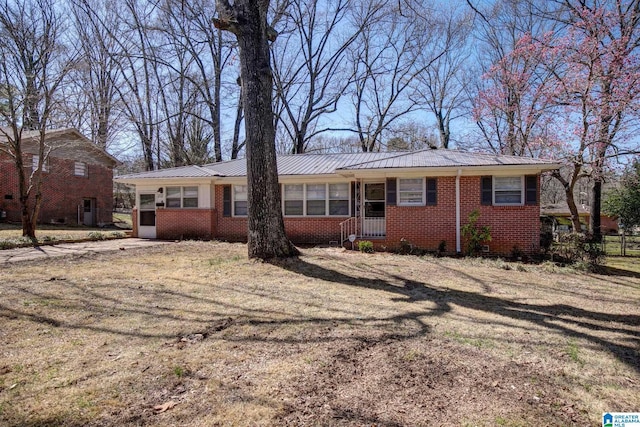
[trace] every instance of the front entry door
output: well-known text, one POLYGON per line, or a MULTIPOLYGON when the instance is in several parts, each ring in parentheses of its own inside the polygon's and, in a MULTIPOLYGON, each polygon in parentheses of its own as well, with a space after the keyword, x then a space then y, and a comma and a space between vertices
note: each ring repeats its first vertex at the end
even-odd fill
POLYGON ((96 225, 95 220, 96 215, 95 214, 95 199, 89 198, 84 198, 83 201, 83 224, 86 226, 90 226, 92 227, 96 225))
POLYGON ((155 193, 142 193, 139 195, 138 224, 138 237, 154 239, 156 238, 156 198, 155 193))
POLYGON ((362 230, 363 237, 384 237, 386 233, 385 203, 386 195, 384 182, 376 182, 374 183, 364 183, 363 205, 363 219, 362 230))

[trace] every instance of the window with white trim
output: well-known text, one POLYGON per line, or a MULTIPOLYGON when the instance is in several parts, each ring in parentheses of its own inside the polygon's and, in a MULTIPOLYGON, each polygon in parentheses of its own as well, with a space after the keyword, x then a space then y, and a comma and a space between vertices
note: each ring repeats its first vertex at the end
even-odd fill
POLYGON ((84 162, 78 162, 77 160, 74 164, 74 175, 80 177, 87 177, 88 175, 88 168, 86 163, 84 162))
POLYGON ((233 185, 233 216, 247 216, 248 210, 247 204, 248 196, 248 192, 247 185, 233 185))
POLYGON ((349 216, 349 183, 339 183, 337 184, 329 184, 329 216, 349 216))
POLYGON ((307 184, 306 187, 306 214, 310 216, 324 216, 326 212, 326 184, 307 184))
POLYGON ((320 184, 285 184, 282 186, 283 192, 283 211, 285 216, 348 216, 350 199, 349 195, 350 183, 337 183, 333 184, 324 183, 320 184))
POLYGON ((425 204, 425 178, 407 179, 398 178, 398 205, 411 206, 420 206, 425 204))
POLYGON ((493 176, 493 205, 524 205, 524 176, 519 176, 501 177, 493 176))
POLYGON ((166 187, 166 208, 198 208, 198 186, 188 186, 186 187, 166 187))
MULTIPOLYGON (((32 171, 36 171, 38 168, 40 161, 39 155, 33 155, 32 158, 32 171)), ((48 172, 49 170, 48 159, 46 159, 42 166, 42 172, 48 172)))
POLYGON ((284 215, 289 216, 300 216, 304 215, 304 184, 286 184, 283 186, 284 202, 284 215))

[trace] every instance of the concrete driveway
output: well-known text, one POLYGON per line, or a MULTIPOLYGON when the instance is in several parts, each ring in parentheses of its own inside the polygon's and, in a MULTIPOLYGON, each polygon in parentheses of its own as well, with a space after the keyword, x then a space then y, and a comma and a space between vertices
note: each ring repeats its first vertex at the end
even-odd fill
POLYGON ((30 247, 2 250, 0 250, 0 265, 10 263, 35 260, 47 258, 84 255, 91 253, 114 251, 171 244, 171 242, 145 239, 131 238, 124 239, 116 239, 101 241, 90 241, 75 243, 63 243, 55 245, 47 245, 36 247, 30 247))

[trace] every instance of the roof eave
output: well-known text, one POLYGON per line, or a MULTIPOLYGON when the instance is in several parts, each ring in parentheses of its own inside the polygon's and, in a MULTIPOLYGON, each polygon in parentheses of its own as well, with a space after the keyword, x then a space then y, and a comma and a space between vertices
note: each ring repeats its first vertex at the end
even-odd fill
POLYGON ((114 182, 119 183, 133 185, 155 185, 158 183, 162 183, 164 184, 174 182, 182 182, 205 183, 211 183, 215 177, 214 176, 208 177, 145 177, 147 178, 136 177, 118 176, 113 178, 114 182))
POLYGON ((354 169, 349 169, 345 168, 336 170, 337 173, 345 177, 366 178, 383 177, 395 177, 400 175, 431 176, 454 176, 458 174, 459 169, 462 176, 495 175, 509 175, 515 172, 518 174, 537 174, 546 171, 558 169, 561 165, 555 164, 529 164, 507 165, 472 165, 450 166, 426 167, 390 168, 354 169))

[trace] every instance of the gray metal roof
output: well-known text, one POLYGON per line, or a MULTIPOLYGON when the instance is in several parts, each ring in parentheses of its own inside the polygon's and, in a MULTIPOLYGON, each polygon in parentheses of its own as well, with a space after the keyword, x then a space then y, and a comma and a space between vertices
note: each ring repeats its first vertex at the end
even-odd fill
POLYGON ((393 156, 378 160, 352 164, 339 169, 348 170, 403 168, 448 167, 489 166, 508 165, 544 165, 551 164, 552 161, 524 157, 477 153, 467 152, 455 150, 441 150, 430 149, 421 151, 408 153, 397 153, 393 156))
POLYGON ((167 178, 198 178, 207 177, 224 176, 203 166, 190 165, 190 166, 177 167, 144 172, 120 175, 115 178, 120 179, 127 179, 132 178, 136 179, 167 178))
MULTIPOLYGON (((411 152, 385 152, 363 153, 282 155, 277 158, 278 174, 282 176, 289 175, 317 175, 334 174, 338 171, 400 168, 456 167, 513 165, 554 165, 551 161, 531 158, 466 152, 454 150, 440 150, 428 149, 423 151, 411 152)), ((117 179, 185 178, 220 177, 246 177, 246 159, 238 159, 229 161, 209 164, 201 166, 187 166, 118 176, 117 179)))

